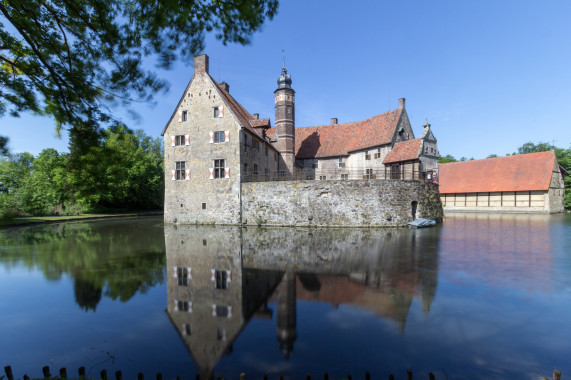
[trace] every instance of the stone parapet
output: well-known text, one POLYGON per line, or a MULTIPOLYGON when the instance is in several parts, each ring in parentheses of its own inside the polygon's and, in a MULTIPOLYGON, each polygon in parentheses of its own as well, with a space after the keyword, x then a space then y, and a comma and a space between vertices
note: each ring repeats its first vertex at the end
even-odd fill
POLYGON ((437 184, 421 181, 391 180, 360 180, 358 181, 295 181, 246 183, 242 184, 242 222, 246 225, 291 226, 316 226, 339 227, 353 226, 380 227, 399 227, 419 217, 441 220, 443 213, 437 184))

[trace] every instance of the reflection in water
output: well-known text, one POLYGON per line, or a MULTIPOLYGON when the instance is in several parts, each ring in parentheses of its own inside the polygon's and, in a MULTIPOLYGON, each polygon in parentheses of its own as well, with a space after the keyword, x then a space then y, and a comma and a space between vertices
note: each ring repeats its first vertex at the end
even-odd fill
POLYGON ((471 213, 467 214, 447 214, 445 222, 445 228, 441 236, 441 251, 444 271, 453 274, 464 273, 474 280, 486 285, 548 291, 550 286, 552 263, 552 249, 550 232, 553 222, 553 216, 530 214, 484 214, 471 213))
POLYGON ((336 307, 342 304, 364 309, 372 313, 395 321, 399 331, 404 333, 408 312, 414 296, 419 298, 426 316, 429 312, 438 284, 438 228, 431 234, 419 234, 411 230, 341 229, 242 229, 231 227, 203 227, 166 225, 165 230, 168 282, 168 314, 194 359, 202 375, 210 376, 222 355, 232 353, 233 343, 252 317, 271 318, 274 311, 268 308, 268 303, 275 302, 277 343, 286 361, 292 354, 297 336, 296 301, 301 300, 326 302, 336 307))
POLYGON ((47 279, 55 281, 61 279, 64 273, 74 279, 74 294, 76 303, 85 311, 95 311, 103 295, 110 298, 126 302, 138 292, 143 293, 154 286, 164 281, 164 241, 161 236, 162 230, 158 222, 138 223, 137 229, 133 229, 129 218, 122 221, 112 221, 68 223, 0 230, 0 264, 7 268, 23 265, 30 269, 39 269, 47 279))

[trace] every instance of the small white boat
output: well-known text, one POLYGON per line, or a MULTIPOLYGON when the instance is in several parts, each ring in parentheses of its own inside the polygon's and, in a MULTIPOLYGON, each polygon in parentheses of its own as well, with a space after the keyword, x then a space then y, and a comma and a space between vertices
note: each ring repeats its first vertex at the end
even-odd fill
POLYGON ((408 225, 413 227, 420 228, 428 227, 433 226, 437 223, 435 222, 437 221, 421 218, 418 219, 412 222, 409 222, 408 225))

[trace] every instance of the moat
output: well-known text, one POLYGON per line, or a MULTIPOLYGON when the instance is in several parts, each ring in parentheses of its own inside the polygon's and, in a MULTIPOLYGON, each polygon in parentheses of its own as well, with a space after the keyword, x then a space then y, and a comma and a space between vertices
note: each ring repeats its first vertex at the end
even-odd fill
POLYGON ((242 372, 259 377, 264 374, 300 378, 307 373, 359 378, 368 370, 373 378, 387 378, 391 372, 401 379, 408 368, 422 378, 431 371, 439 378, 535 379, 561 369, 564 376, 571 374, 571 324, 571 215, 503 215, 463 214, 446 216, 443 224, 427 229, 382 229, 256 228, 172 226, 155 217, 45 225, 0 230, 0 365, 11 365, 16 378, 41 376, 41 366, 67 367, 70 375, 85 365, 88 377, 121 369, 124 378, 135 378, 138 371, 151 378, 160 370, 165 378, 194 379, 197 373, 235 378, 242 372))

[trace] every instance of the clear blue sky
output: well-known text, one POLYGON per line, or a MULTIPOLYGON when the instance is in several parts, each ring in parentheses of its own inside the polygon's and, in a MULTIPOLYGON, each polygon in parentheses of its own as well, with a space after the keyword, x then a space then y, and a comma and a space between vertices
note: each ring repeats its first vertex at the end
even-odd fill
MULTIPOLYGON (((571 1, 487 1, 294 1, 282 0, 277 17, 256 34, 249 46, 223 46, 212 37, 208 37, 205 51, 210 57, 210 73, 216 80, 229 82, 231 94, 250 112, 274 119, 273 94, 282 63, 282 49, 286 49, 286 66, 291 74, 296 95, 296 127, 329 124, 331 117, 338 117, 340 123, 361 120, 397 107, 397 99, 405 96, 408 113, 417 138, 426 117, 432 125, 442 155, 451 154, 456 157, 483 158, 492 153, 502 155, 514 151, 525 142, 554 141, 556 146, 569 148, 571 143, 571 1)), ((144 129, 148 135, 159 137, 193 72, 192 65, 177 64, 172 70, 158 72, 171 83, 169 93, 157 95, 155 105, 137 104, 132 108, 140 115, 137 121, 121 108, 115 110, 132 129, 144 129)), ((52 119, 28 116, 16 119, 6 116, 0 119, 0 135, 9 135, 11 152, 28 151, 36 155, 44 148, 53 147, 61 151, 67 150, 67 133, 60 139, 55 138, 55 125, 52 119)))

